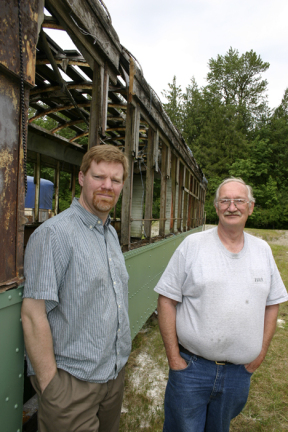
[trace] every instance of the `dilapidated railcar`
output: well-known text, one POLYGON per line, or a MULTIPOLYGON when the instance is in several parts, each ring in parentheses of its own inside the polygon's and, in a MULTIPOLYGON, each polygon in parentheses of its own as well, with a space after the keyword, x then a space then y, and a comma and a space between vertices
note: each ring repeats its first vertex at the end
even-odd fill
MULTIPOLYGON (((121 44, 108 11, 101 0, 46 0, 44 9, 44 0, 1 0, 0 55, 0 218, 1 222, 0 251, 0 351, 1 361, 0 384, 0 421, 3 432, 21 431, 22 425, 22 410, 24 378, 24 352, 20 313, 23 284, 23 262, 24 248, 30 234, 39 224, 39 196, 41 172, 44 166, 54 170, 55 196, 53 214, 59 213, 60 175, 64 172, 71 176, 71 198, 75 197, 76 181, 83 154, 92 146, 109 143, 122 149, 129 159, 129 175, 124 187, 120 214, 112 213, 113 222, 118 232, 130 276, 129 287, 129 308, 132 336, 136 335, 143 324, 155 309, 156 299, 153 289, 173 252, 187 234, 202 229, 204 221, 204 204, 207 181, 180 133, 173 125, 156 94, 145 79, 141 67, 134 56, 121 44), (27 167, 34 166, 35 196, 35 207, 32 221, 25 217, 24 207, 27 167), (159 186, 160 213, 156 233, 153 215, 153 189, 156 182, 159 186), (60 47, 63 34, 68 34, 76 48, 68 51, 60 47), (51 28, 61 33, 54 37, 51 28)), ((23 430, 33 430, 32 422, 23 424, 23 430)), ((25 386, 24 402, 30 397, 25 386)))

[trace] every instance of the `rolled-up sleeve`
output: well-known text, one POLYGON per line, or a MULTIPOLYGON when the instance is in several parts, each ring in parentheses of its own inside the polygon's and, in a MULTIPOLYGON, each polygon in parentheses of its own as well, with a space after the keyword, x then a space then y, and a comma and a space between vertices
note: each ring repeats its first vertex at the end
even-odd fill
POLYGON ((59 298, 58 294, 64 277, 65 272, 59 247, 59 242, 57 238, 57 234, 52 227, 46 227, 32 234, 26 248, 24 263, 24 274, 25 278, 24 293, 23 297, 26 298, 41 299, 46 301, 46 305, 47 313, 59 304, 59 298))
POLYGON ((170 260, 158 283, 154 289, 154 291, 164 296, 172 299, 178 302, 182 302, 182 287, 184 284, 186 277, 185 264, 185 260, 183 256, 181 250, 177 249, 170 260))

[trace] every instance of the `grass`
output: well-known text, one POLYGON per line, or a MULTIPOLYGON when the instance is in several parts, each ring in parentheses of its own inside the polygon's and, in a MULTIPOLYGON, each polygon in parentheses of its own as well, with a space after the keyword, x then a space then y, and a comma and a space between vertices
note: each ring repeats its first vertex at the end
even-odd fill
MULTIPOLYGON (((168 366, 156 316, 152 316, 141 331, 133 341, 132 352, 127 365, 123 408, 119 432, 162 432, 164 418, 163 405, 165 388, 168 376, 168 366)), ((247 404, 241 414, 231 422, 230 432, 279 432, 288 431, 288 317, 288 303, 280 304, 280 309, 278 318, 283 321, 276 331, 265 360, 261 366, 253 375, 251 382, 251 388, 247 404)), ((269 242, 276 262, 287 290, 288 288, 288 245, 273 244, 274 240, 278 243, 285 231, 247 229, 247 232, 260 237, 269 242)))
POLYGON ((245 231, 248 233, 261 238, 269 243, 270 242, 280 239, 286 231, 284 230, 276 230, 248 228, 245 228, 245 231))

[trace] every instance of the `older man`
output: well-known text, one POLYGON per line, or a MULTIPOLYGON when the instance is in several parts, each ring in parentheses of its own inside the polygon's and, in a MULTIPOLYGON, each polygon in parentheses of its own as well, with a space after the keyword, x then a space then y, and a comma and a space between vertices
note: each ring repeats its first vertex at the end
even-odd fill
POLYGON ((170 368, 165 397, 165 420, 163 432, 229 432, 230 421, 241 412, 247 400, 251 376, 264 360, 276 327, 279 304, 288 300, 288 296, 272 255, 271 249, 266 242, 243 232, 248 216, 252 214, 255 201, 250 187, 241 179, 229 178, 219 185, 214 203, 219 219, 218 227, 204 232, 191 235, 185 239, 175 252, 155 289, 160 294, 158 302, 159 324, 170 368))
POLYGON ((124 385, 124 367, 130 353, 131 344, 128 314, 128 276, 116 232, 110 224, 109 212, 116 204, 127 176, 127 159, 121 151, 113 146, 104 145, 91 148, 84 156, 79 175, 79 183, 82 188, 79 200, 75 199, 70 208, 41 225, 30 238, 25 255, 25 284, 22 317, 26 349, 28 354, 28 373, 39 397, 38 424, 39 432, 118 432, 124 385))

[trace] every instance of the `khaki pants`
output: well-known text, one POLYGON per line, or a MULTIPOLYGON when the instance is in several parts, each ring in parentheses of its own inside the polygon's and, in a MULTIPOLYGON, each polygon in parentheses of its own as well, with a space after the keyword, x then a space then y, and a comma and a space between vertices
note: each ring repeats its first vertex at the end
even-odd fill
POLYGON ((124 367, 116 379, 102 384, 85 382, 78 379, 61 369, 58 369, 57 373, 48 385, 42 394, 41 394, 36 377, 32 375, 31 380, 33 386, 37 392, 39 404, 38 413, 38 432, 118 432, 124 387, 124 367))

